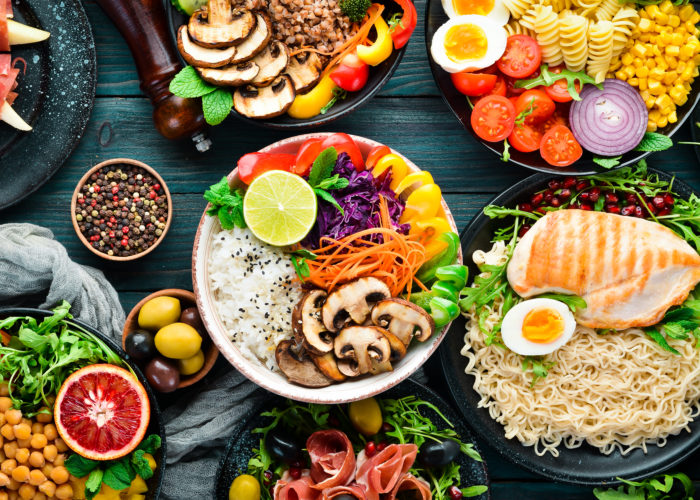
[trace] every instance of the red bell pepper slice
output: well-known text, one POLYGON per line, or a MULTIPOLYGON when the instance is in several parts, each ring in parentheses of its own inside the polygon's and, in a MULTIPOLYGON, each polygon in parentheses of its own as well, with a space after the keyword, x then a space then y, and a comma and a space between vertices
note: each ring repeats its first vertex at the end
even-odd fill
POLYGON ((407 44, 417 24, 417 12, 412 0, 395 0, 398 5, 404 10, 401 18, 397 23, 392 26, 390 31, 393 42, 396 49, 400 49, 407 44))
POLYGON ((369 153, 365 162, 367 169, 373 169, 376 165, 379 159, 391 153, 390 148, 384 145, 380 145, 373 148, 369 153))
POLYGON ((321 144, 321 151, 329 147, 334 147, 337 151, 339 155, 344 152, 349 156, 357 171, 363 171, 365 168, 365 164, 360 149, 354 141, 348 134, 342 133, 335 133, 325 138, 321 144))
POLYGON ((349 92, 354 92, 363 88, 367 81, 369 76, 369 65, 359 59, 356 51, 345 55, 338 65, 328 76, 342 89, 349 92))
POLYGON ((246 184, 250 184, 254 179, 263 173, 272 170, 282 170, 290 172, 294 172, 296 155, 290 154, 268 153, 257 153, 248 153, 240 158, 237 165, 239 178, 246 184))
POLYGON ((313 163, 322 150, 322 145, 323 139, 319 138, 313 138, 305 141, 299 149, 295 158, 295 166, 293 172, 301 176, 305 176, 309 173, 313 163))

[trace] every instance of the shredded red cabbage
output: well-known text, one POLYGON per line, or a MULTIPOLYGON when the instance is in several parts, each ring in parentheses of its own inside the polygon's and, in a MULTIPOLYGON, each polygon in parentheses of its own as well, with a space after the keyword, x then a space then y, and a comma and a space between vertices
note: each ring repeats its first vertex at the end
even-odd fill
MULTIPOLYGON (((404 209, 404 203, 398 199, 389 186, 391 181, 391 172, 377 180, 369 171, 358 172, 347 154, 342 152, 338 157, 333 173, 349 180, 349 184, 346 188, 329 191, 344 211, 344 216, 332 205, 319 198, 318 212, 316 223, 310 232, 302 242, 303 247, 314 249, 319 247, 321 237, 326 236, 335 239, 339 239, 365 229, 381 227, 380 214, 380 196, 386 197, 390 218, 395 230, 403 234, 407 234, 410 228, 410 224, 398 224, 404 209)), ((381 244, 382 240, 380 235, 376 235, 373 240, 381 244)))

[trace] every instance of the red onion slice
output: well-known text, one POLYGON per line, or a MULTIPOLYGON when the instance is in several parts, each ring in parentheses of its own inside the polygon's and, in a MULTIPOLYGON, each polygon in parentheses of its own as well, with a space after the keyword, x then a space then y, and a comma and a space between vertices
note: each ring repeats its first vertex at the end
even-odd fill
POLYGON ((647 128, 648 114, 644 101, 637 91, 626 82, 615 79, 605 79, 602 90, 592 85, 586 85, 580 94, 582 100, 574 101, 570 109, 569 120, 571 129, 575 137, 582 147, 595 154, 606 156, 617 156, 629 151, 639 144, 647 128))

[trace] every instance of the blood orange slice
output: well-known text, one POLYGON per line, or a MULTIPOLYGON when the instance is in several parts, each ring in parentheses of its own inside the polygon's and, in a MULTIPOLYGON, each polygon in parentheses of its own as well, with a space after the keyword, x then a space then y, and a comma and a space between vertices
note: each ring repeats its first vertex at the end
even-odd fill
POLYGON ((56 401, 54 411, 55 421, 59 434, 69 447, 78 454, 94 460, 112 460, 126 455, 135 449, 144 437, 150 418, 150 404, 145 389, 132 373, 122 368, 107 364, 97 364, 80 369, 67 378, 60 389, 56 401))

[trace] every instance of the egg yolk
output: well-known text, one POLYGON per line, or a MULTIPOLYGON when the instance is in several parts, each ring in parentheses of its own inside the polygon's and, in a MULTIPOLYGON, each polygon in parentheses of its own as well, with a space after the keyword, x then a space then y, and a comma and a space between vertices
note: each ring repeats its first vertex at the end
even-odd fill
POLYGON ((539 343, 551 343, 560 337, 564 332, 564 320, 560 313, 552 309, 544 308, 531 310, 524 318, 522 326, 522 333, 524 338, 532 342, 539 343))
POLYGON ((474 24, 464 24, 451 27, 446 33, 444 45, 446 54, 448 58, 455 62, 460 62, 466 60, 482 58, 487 53, 488 44, 486 35, 482 28, 474 24))
POLYGON ((494 0, 452 0, 454 10, 457 15, 468 15, 472 14, 481 15, 487 15, 494 9, 494 0))

